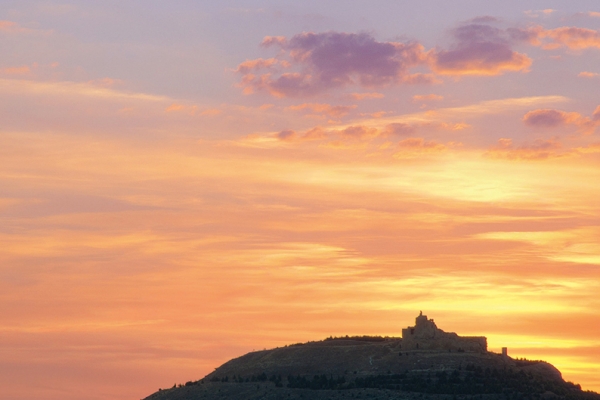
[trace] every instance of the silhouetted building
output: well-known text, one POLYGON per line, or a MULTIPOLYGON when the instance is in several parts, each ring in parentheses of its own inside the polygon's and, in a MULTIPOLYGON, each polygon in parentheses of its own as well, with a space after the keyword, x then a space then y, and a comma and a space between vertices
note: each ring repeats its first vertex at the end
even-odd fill
POLYGON ((437 327, 433 319, 429 319, 421 312, 415 322, 415 326, 409 327, 402 330, 402 350, 439 350, 463 352, 480 352, 482 353, 487 351, 487 338, 482 336, 480 337, 464 337, 452 332, 445 332, 437 327))

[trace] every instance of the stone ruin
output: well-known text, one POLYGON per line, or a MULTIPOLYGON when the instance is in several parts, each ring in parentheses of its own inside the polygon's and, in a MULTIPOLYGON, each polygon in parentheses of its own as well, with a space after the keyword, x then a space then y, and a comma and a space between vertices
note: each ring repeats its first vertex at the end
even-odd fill
POLYGON ((472 352, 483 353, 487 352, 487 338, 482 336, 480 337, 470 337, 460 336, 452 332, 445 332, 437 327, 433 319, 429 319, 421 313, 416 319, 415 326, 406 328, 402 330, 402 350, 431 350, 457 352, 472 352))

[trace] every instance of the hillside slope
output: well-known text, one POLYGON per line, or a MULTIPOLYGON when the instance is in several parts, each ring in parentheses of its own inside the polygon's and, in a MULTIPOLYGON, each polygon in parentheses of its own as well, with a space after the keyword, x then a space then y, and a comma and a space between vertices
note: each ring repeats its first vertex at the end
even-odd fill
POLYGON ((422 398, 441 399, 551 399, 555 398, 600 400, 600 394, 581 391, 579 386, 564 381, 559 371, 550 364, 540 361, 517 360, 490 352, 477 352, 426 350, 402 350, 402 339, 366 338, 342 338, 253 352, 227 362, 201 380, 154 393, 145 400, 246 399, 340 399, 344 398, 399 399, 422 398))

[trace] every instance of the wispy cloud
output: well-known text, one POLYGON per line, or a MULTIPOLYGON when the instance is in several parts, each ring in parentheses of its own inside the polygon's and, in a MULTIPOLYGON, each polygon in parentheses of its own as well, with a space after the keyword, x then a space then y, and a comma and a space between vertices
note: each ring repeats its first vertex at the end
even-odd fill
POLYGON ((157 102, 169 102, 171 99, 165 96, 143 93, 129 92, 116 90, 105 86, 87 82, 78 82, 64 81, 60 82, 38 81, 24 80, 4 79, 0 79, 0 89, 5 92, 16 91, 21 93, 25 92, 30 93, 64 95, 73 95, 102 98, 129 99, 157 102))
POLYGON ((558 141, 554 139, 546 140, 538 140, 533 143, 528 144, 524 144, 520 146, 515 146, 512 139, 506 138, 502 138, 498 140, 498 144, 489 149, 485 154, 490 157, 511 159, 516 160, 544 160, 553 157, 565 156, 560 151, 562 148, 562 144, 558 141))
POLYGON ((356 108, 356 105, 346 106, 341 105, 333 106, 329 104, 319 103, 302 103, 304 104, 295 105, 287 107, 286 110, 305 112, 316 114, 325 115, 330 117, 337 118, 347 115, 350 111, 356 108))
POLYGON ((578 77, 587 78, 595 78, 599 76, 600 74, 593 72, 585 71, 583 71, 578 74, 578 77))

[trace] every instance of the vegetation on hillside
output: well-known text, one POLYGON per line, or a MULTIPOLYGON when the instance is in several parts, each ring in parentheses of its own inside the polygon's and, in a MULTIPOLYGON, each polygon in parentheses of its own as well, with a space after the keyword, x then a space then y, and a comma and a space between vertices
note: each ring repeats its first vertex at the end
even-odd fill
MULTIPOLYGON (((410 371, 400 374, 383 374, 360 376, 352 374, 348 376, 316 375, 311 376, 289 375, 285 379, 280 375, 272 375, 268 377, 266 373, 244 377, 236 375, 220 377, 214 376, 210 381, 217 382, 245 383, 250 382, 272 382, 277 387, 284 387, 299 389, 324 390, 342 390, 368 388, 429 394, 465 395, 496 394, 503 395, 507 398, 520 398, 525 395, 538 397, 544 395, 559 396, 565 399, 600 399, 600 395, 590 392, 582 392, 580 386, 572 383, 559 380, 546 379, 518 368, 484 368, 469 363, 465 368, 437 371, 410 371)), ((522 365, 531 365, 541 361, 519 360, 522 365)))

